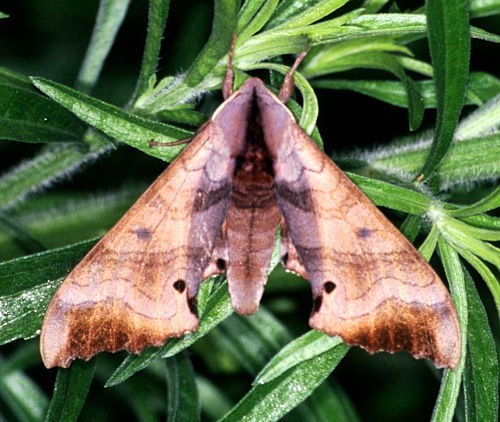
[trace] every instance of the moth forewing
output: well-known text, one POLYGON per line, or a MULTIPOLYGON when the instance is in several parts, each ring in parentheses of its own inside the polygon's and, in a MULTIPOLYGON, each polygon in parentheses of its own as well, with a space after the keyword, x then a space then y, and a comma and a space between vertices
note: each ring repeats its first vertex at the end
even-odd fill
POLYGON ((428 357, 439 367, 456 368, 460 355, 460 333, 457 315, 448 292, 436 274, 410 243, 314 143, 297 124, 283 102, 291 93, 294 80, 289 74, 277 98, 258 78, 249 78, 235 93, 226 79, 223 85, 226 99, 178 157, 63 282, 50 304, 42 325, 41 351, 46 366, 68 366, 75 357, 88 359, 98 352, 125 349, 138 354, 146 346, 160 346, 168 338, 197 328, 196 296, 200 282, 210 275, 226 272, 232 302, 236 311, 245 314, 257 311, 266 280, 277 224, 282 221, 282 257, 284 267, 310 280, 313 293, 312 327, 343 338, 347 343, 361 346, 371 352, 405 350, 417 357, 428 357))

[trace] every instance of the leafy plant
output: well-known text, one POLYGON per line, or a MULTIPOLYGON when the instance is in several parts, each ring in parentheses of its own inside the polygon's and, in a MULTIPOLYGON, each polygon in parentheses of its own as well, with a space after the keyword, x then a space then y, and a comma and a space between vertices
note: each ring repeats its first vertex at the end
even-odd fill
MULTIPOLYGON (((125 357, 119 366, 115 361, 121 357, 100 356, 89 363, 75 362, 70 369, 59 369, 50 402, 39 373, 26 372, 40 362, 35 343, 13 341, 37 337, 47 304, 64 277, 140 192, 141 187, 128 185, 117 193, 102 195, 99 199, 52 188, 52 184, 93 162, 110 160, 122 143, 161 160, 172 161, 184 146, 150 149, 148 141, 169 142, 189 137, 209 114, 196 107, 197 99, 220 88, 233 31, 238 34, 234 61, 237 85, 252 71, 260 71, 273 87, 279 87, 281 75, 288 71, 281 57, 311 49, 295 80, 302 97, 302 108, 293 99, 288 104, 303 128, 321 145, 320 131, 316 126, 319 108, 314 89, 350 90, 408 110, 408 127, 414 133, 379 147, 341 154, 337 161, 376 204, 393 210, 396 216, 406 216, 400 228, 413 241, 421 242, 419 250, 427 260, 437 254, 436 264, 444 269, 460 319, 463 340, 462 358, 457 371, 444 371, 432 421, 468 420, 495 421, 498 417, 498 333, 491 330, 483 299, 494 327, 498 327, 500 251, 494 243, 500 241, 500 189, 496 183, 500 174, 500 81, 488 72, 469 72, 471 38, 499 43, 500 37, 470 24, 468 19, 500 14, 500 1, 427 0, 424 7, 401 12, 394 1, 366 0, 360 6, 347 0, 245 0, 214 0, 210 38, 184 75, 159 77, 156 72, 163 35, 169 33, 169 0, 151 0, 141 69, 135 87, 122 108, 91 96, 129 6, 129 0, 102 0, 89 46, 74 88, 40 77, 31 77, 0 67, 0 139, 41 145, 34 157, 10 168, 0 179, 0 248, 4 262, 0 263, 0 344, 6 345, 0 358, 0 415, 1 419, 63 421, 77 420, 83 406, 82 420, 115 417, 92 392, 87 406, 85 400, 94 375, 98 386, 112 387, 103 394, 112 396, 112 406, 127 406, 137 420, 156 421, 163 413, 171 420, 198 420, 201 414, 205 420, 314 420, 357 421, 361 415, 371 414, 345 392, 336 379, 329 377, 349 350, 339 339, 308 330, 286 308, 306 307, 290 293, 285 304, 271 298, 256 315, 243 318, 233 314, 224 280, 214 279, 204 282, 199 294, 200 330, 194 334, 169 340, 164 347, 125 357), (436 109, 435 129, 418 132, 426 109, 436 109), (431 63, 416 51, 428 45, 431 63), (475 110, 469 114, 461 112, 464 104, 475 110), (166 379, 168 395, 162 391, 166 379)), ((306 290, 276 270, 268 290, 306 290)), ((399 396, 383 397, 384 421, 406 419, 391 411, 399 396)), ((395 356, 384 361, 384 374, 391 375, 388 366, 402 358, 395 356)), ((384 358, 359 356, 365 367, 384 358)), ((400 374, 412 374, 411 369, 399 367, 400 374)), ((279 260, 276 252, 271 263, 274 269, 279 260)), ((203 109, 214 109, 207 100, 203 109)))

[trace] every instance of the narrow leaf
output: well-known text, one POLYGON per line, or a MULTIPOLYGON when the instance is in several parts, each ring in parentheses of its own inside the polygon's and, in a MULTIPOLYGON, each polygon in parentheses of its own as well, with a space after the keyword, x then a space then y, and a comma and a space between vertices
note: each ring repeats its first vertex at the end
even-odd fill
POLYGON ((19 338, 29 338, 37 335, 47 306, 55 291, 69 271, 84 255, 95 241, 91 241, 53 250, 17 259, 0 264, 0 345, 19 338))
POLYGON ((246 0, 240 9, 238 13, 238 19, 236 31, 239 34, 251 20, 262 5, 266 0, 246 0))
POLYGON ((85 402, 94 375, 95 361, 89 362, 75 361, 70 368, 66 369, 59 368, 58 371, 54 388, 54 393, 49 406, 45 420, 47 422, 66 422, 77 421, 82 408, 85 402))
POLYGON ((57 279, 66 276, 69 272, 84 256, 96 242, 97 238, 63 247, 23 257, 0 263, 0 295, 2 296, 15 294, 41 284, 46 283, 48 279, 57 279))
POLYGON ((195 422, 200 420, 200 404, 198 398, 198 393, 195 381, 193 368, 189 359, 185 353, 181 353, 166 360, 167 396, 168 407, 167 412, 167 421, 171 422, 182 421, 191 421, 195 422))
POLYGON ((433 224, 432 228, 430 232, 423 243, 418 249, 419 253, 423 256, 426 261, 429 261, 436 247, 439 235, 439 232, 436 224, 433 224))
POLYGON ((114 42, 117 33, 122 23, 129 6, 130 0, 101 0, 95 24, 90 42, 77 78, 76 89, 85 92, 90 92, 98 79, 106 58, 114 42))
POLYGON ((140 74, 138 78, 134 92, 130 101, 132 105, 137 98, 145 92, 149 84, 150 79, 154 76, 158 63, 158 59, 163 35, 169 10, 170 0, 149 0, 149 6, 147 35, 144 50, 140 74))
POLYGON ((499 402, 498 387, 499 369, 494 339, 488 322, 488 318, 482 303, 476 290, 472 279, 468 272, 465 272, 465 285, 467 294, 468 310, 468 337, 470 366, 464 375, 464 384, 466 408, 473 407, 476 421, 489 421, 493 422, 498 420, 498 412, 499 402))
POLYGON ((261 371, 254 381, 254 385, 259 384, 263 384, 271 381, 279 376, 291 368, 305 361, 313 358, 341 344, 342 340, 338 337, 334 338, 328 336, 321 332, 312 330, 288 344, 277 353, 267 364, 261 371))
POLYGON ((176 157, 183 146, 174 146, 170 148, 153 148, 149 147, 149 141, 164 142, 169 142, 189 137, 190 133, 182 129, 143 118, 110 104, 88 96, 63 85, 41 78, 32 78, 33 83, 44 93, 68 109, 81 119, 100 130, 109 136, 128 144, 150 155, 169 161, 176 157))
POLYGON ((11 169, 0 177, 0 207, 5 209, 21 201, 29 194, 49 186, 55 181, 72 173, 85 164, 97 159, 101 155, 113 148, 112 144, 100 133, 91 130, 83 137, 87 144, 51 144, 42 149, 34 158, 11 169))
POLYGON ((422 217, 415 215, 408 215, 405 219, 403 223, 400 228, 400 231, 413 243, 417 236, 420 231, 422 224, 422 217))
POLYGON ((292 368, 273 380, 265 384, 259 384, 253 387, 239 403, 218 422, 240 421, 244 420, 248 422, 253 421, 265 422, 276 421, 308 397, 314 390, 335 368, 348 350, 347 346, 342 344, 312 359, 307 360, 292 368))
POLYGON ((356 174, 346 173, 363 191, 376 205, 390 208, 417 215, 423 215, 427 210, 431 202, 429 198, 423 194, 378 180, 367 178, 356 174))
POLYGON ((263 5, 253 18, 243 30, 238 34, 237 45, 241 45, 243 43, 253 35, 259 31, 266 23, 272 14, 277 5, 280 0, 266 0, 263 5))
POLYGON ((437 117, 434 140, 428 157, 421 172, 427 178, 437 167, 446 154, 452 141, 455 128, 463 105, 469 69, 470 49, 470 38, 467 5, 467 0, 426 0, 426 7, 429 47, 433 66, 437 97, 437 117))
POLYGON ((214 3, 214 15, 211 33, 209 39, 204 47, 193 63, 184 81, 186 85, 192 87, 198 85, 203 79, 215 66, 221 58, 227 54, 236 27, 237 13, 239 5, 239 1, 235 0, 216 0, 214 3))
MULTIPOLYGON (((313 87, 340 90, 350 90, 361 94, 370 96, 377 99, 399 107, 408 107, 408 96, 406 88, 401 82, 388 80, 358 80, 336 79, 319 79, 311 81, 313 87)), ((473 92, 482 102, 487 101, 496 95, 500 92, 500 81, 495 77, 487 73, 479 72, 471 72, 468 87, 468 91, 473 92)), ((436 108, 437 102, 434 82, 431 80, 415 81, 421 96, 422 94, 424 108, 436 108)), ((467 96, 465 105, 470 105, 477 103, 467 96)))
POLYGON ((461 384, 462 376, 464 370, 467 347, 468 320, 467 309, 467 299, 465 290, 463 269, 456 252, 441 236, 438 242, 442 262, 445 269, 447 279, 449 280, 452 297, 454 301, 460 323, 461 336, 462 340, 461 356, 458 368, 454 371, 445 369, 438 398, 435 405, 432 417, 432 422, 451 422, 453 418, 461 384))
POLYGON ((33 90, 5 84, 0 80, 0 122, 0 139, 37 143, 62 142, 79 142, 85 126, 66 110, 55 102, 41 95, 33 90))
POLYGON ((500 186, 497 186, 492 192, 477 202, 473 204, 453 210, 446 211, 449 215, 459 217, 463 217, 478 214, 492 210, 500 207, 500 186))
POLYGON ((43 391, 39 388, 37 384, 22 371, 15 371, 5 374, 0 374, 0 396, 1 400, 18 420, 32 422, 41 421, 48 405, 48 400, 43 391))
POLYGON ((322 0, 312 7, 310 7, 292 17, 290 17, 278 25, 272 26, 273 29, 285 29, 306 26, 319 20, 343 6, 349 0, 322 0))
POLYGON ((497 312, 500 317, 500 285, 496 277, 485 263, 471 252, 465 249, 457 248, 460 254, 480 275, 487 285, 493 297, 497 311, 497 312))
POLYGON ((231 403, 228 397, 228 392, 220 388, 207 379, 197 374, 196 381, 200 399, 202 412, 213 420, 217 420, 230 410, 231 406, 231 403))
POLYGON ((469 9, 471 16, 471 18, 475 18, 488 16, 495 15, 500 13, 500 1, 496 0, 469 0, 469 9))

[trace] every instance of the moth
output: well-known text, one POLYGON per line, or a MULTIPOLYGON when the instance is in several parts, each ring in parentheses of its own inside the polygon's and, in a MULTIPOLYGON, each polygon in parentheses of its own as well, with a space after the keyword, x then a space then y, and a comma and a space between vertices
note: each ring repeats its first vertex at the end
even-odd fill
POLYGON ((293 74, 305 53, 300 55, 286 77, 277 97, 257 78, 248 78, 236 92, 232 92, 232 46, 222 88, 224 100, 183 151, 119 221, 70 273, 56 292, 45 315, 41 332, 41 354, 46 367, 68 367, 75 358, 87 360, 101 351, 115 352, 122 349, 138 354, 147 346, 162 346, 167 338, 196 330, 198 326, 196 295, 201 282, 212 275, 226 273, 233 308, 242 315, 257 311, 266 280, 278 224, 281 231, 281 257, 284 268, 310 280, 314 300, 309 325, 330 335, 339 335, 347 344, 361 346, 369 352, 406 350, 417 358, 427 357, 438 367, 457 368, 461 343, 458 319, 449 293, 437 275, 411 244, 337 166, 325 155, 298 125, 285 104, 294 89, 293 74))

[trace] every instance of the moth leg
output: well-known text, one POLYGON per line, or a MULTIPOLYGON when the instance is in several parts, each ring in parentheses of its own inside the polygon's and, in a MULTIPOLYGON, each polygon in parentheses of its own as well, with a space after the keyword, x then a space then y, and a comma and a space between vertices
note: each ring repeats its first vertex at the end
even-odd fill
POLYGON ((286 103, 291 96, 294 88, 294 76, 293 78, 294 73, 302 61, 305 57, 308 51, 306 50, 301 53, 297 58, 289 71, 285 76, 282 86, 280 90, 278 98, 279 98, 281 102, 286 103))
POLYGON ((305 268, 301 262, 296 249, 291 238, 283 216, 281 216, 280 226, 281 228, 281 243, 280 248, 282 264, 285 270, 296 274, 307 280, 308 278, 305 268))
POLYGON ((237 36, 234 32, 229 52, 228 53, 228 62, 226 72, 222 84, 222 93, 224 100, 231 96, 233 92, 233 81, 234 77, 232 65, 233 63, 234 49, 237 36))
POLYGON ((188 143, 192 140, 192 137, 188 138, 172 142, 157 142, 153 140, 150 140, 149 143, 149 147, 158 146, 162 146, 167 147, 179 145, 183 144, 188 143))

